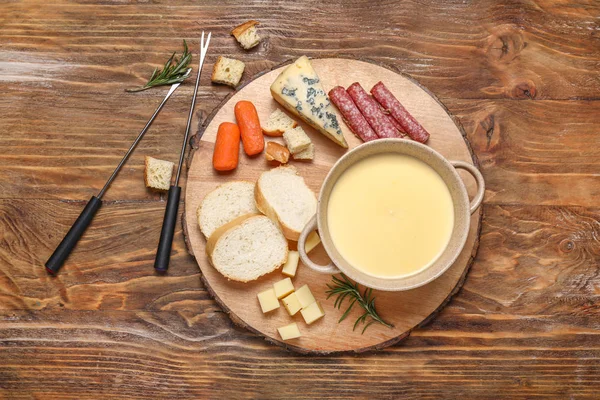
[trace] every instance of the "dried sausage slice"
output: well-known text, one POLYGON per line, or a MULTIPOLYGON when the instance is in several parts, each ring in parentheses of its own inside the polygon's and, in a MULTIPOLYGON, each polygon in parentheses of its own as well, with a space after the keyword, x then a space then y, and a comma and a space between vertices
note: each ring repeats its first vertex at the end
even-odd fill
POLYGON ((402 105, 382 82, 378 82, 371 90, 373 96, 400 124, 405 132, 414 140, 423 143, 427 142, 430 135, 425 129, 402 105))
POLYGON ((344 120, 354 134, 356 135, 365 142, 372 140, 379 138, 378 137, 360 111, 352 99, 344 88, 340 86, 337 86, 330 90, 328 94, 331 101, 339 110, 344 120))
POLYGON ((359 83, 355 82, 346 90, 358 108, 375 132, 379 138, 396 138, 401 136, 395 126, 391 123, 378 104, 362 87, 359 83))

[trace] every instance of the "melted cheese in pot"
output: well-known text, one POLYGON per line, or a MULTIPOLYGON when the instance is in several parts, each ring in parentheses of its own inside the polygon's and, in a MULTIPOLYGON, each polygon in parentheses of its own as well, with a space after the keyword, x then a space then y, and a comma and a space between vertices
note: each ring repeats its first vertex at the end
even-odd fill
POLYGON ((430 266, 442 253, 450 240, 454 223, 453 203, 448 187, 434 169, 422 161, 410 156, 389 153, 372 156, 358 162, 346 170, 334 185, 329 201, 327 222, 334 245, 343 257, 357 269, 375 277, 388 278, 411 275, 430 266))

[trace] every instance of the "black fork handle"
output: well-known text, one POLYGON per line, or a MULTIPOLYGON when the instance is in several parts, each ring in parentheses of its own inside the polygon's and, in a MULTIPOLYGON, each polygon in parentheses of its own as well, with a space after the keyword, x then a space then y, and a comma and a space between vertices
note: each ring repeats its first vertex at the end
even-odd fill
POLYGON ((168 196, 161 233, 155 260, 154 267, 157 272, 165 273, 168 270, 172 245, 177 218, 178 213, 178 209, 181 191, 181 187, 177 186, 171 186, 168 192, 168 196))
POLYGON ((83 210, 54 252, 48 260, 45 265, 47 272, 51 274, 56 274, 70 254, 73 249, 89 225, 102 204, 102 200, 96 196, 92 196, 83 210))

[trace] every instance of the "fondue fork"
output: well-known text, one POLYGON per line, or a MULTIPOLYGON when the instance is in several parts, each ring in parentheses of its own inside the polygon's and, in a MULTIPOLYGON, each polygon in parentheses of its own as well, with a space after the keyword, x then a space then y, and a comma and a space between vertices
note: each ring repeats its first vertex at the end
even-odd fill
POLYGON ((180 176, 188 140, 199 84, 202 68, 208 48, 211 36, 209 31, 206 42, 204 40, 204 32, 202 32, 200 47, 200 56, 196 82, 188 117, 187 124, 181 150, 179 162, 174 185, 170 186, 165 211, 161 233, 156 255, 154 267, 156 271, 162 273, 166 272, 169 266, 170 256, 181 191, 179 184, 180 176))
POLYGON ((105 193, 137 145, 141 140, 158 114, 171 96, 180 85, 180 83, 174 83, 147 123, 134 141, 97 196, 92 196, 83 210, 61 242, 47 261, 45 267, 48 273, 53 274, 57 273, 91 222, 102 203, 102 198, 105 193))

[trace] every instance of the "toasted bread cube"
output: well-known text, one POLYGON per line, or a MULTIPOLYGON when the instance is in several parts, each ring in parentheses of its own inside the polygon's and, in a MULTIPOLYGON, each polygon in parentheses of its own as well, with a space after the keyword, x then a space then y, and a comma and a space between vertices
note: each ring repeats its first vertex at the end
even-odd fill
POLYGON ((291 118, 284 112, 277 108, 273 113, 271 113, 266 123, 262 128, 264 134, 268 136, 276 136, 274 137, 282 136, 285 131, 291 129, 295 128, 297 126, 297 122, 291 118))
POLYGON ((146 156, 145 159, 145 163, 144 180, 147 187, 157 190, 169 190, 173 171, 174 164, 173 162, 161 160, 146 156))
POLYGON ((324 311, 318 302, 314 302, 308 306, 309 307, 304 308, 300 311, 306 323, 310 325, 311 324, 325 315, 324 311))
POLYGON ((260 23, 254 20, 250 20, 234 28, 230 33, 234 36, 241 46, 243 48, 247 50, 252 48, 259 44, 261 39, 257 32, 256 26, 260 23))
POLYGON ((294 277, 296 273, 299 261, 299 253, 296 251, 289 251, 288 256, 288 258, 282 269, 282 273, 290 277, 294 277))
POLYGON ((278 328, 277 329, 283 341, 284 340, 288 340, 297 338, 301 337, 301 334, 298 327, 296 323, 293 323, 286 326, 278 328))
POLYGON ((304 285, 295 292, 296 296, 300 303, 302 308, 306 308, 307 307, 313 303, 315 303, 316 300, 313 295, 308 286, 309 285, 304 285))
POLYGON ((275 292, 276 298, 280 299, 286 296, 291 293, 295 290, 292 282, 290 278, 288 277, 276 283, 273 286, 275 292))
POLYGON ((219 56, 213 68, 213 72, 211 78, 211 82, 219 84, 224 84, 235 88, 240 82, 245 66, 243 62, 238 60, 219 56))
POLYGON ((313 143, 311 143, 306 149, 297 153, 293 155, 293 159, 296 160, 313 160, 314 158, 315 152, 315 148, 313 143))
POLYGON ((290 153, 288 149, 284 146, 280 144, 275 142, 269 141, 267 143, 265 155, 267 161, 276 161, 282 164, 286 164, 289 160, 290 153))
POLYGON ((280 306, 278 299, 273 288, 270 288, 258 294, 257 296, 263 313, 267 313, 276 309, 280 306))
POLYGON ((308 136, 299 125, 298 127, 291 129, 286 130, 283 134, 284 140, 289 150, 293 154, 298 153, 308 148, 312 142, 308 136))

